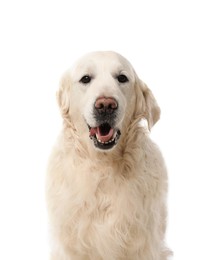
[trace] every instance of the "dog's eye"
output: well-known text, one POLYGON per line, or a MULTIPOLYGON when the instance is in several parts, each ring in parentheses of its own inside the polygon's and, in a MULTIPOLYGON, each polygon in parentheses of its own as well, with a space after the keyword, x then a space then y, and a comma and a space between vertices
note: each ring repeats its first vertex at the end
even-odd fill
POLYGON ((124 83, 129 81, 127 77, 125 75, 121 74, 122 75, 117 76, 117 78, 120 83, 124 83))
POLYGON ((83 76, 80 80, 80 82, 85 83, 83 84, 87 84, 91 81, 91 77, 88 75, 83 76))

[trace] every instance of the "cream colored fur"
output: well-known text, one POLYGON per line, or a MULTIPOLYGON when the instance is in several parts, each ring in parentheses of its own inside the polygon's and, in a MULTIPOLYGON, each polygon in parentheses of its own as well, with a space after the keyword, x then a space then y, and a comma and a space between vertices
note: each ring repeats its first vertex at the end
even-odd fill
POLYGON ((61 82, 57 97, 63 119, 63 128, 61 133, 50 157, 47 176, 47 197, 48 209, 51 227, 52 245, 51 260, 166 260, 169 252, 165 246, 164 239, 166 220, 166 210, 167 174, 163 158, 158 148, 149 137, 149 131, 139 123, 142 118, 147 119, 149 130, 159 120, 160 110, 151 91, 137 76, 129 62, 117 53, 111 52, 98 52, 89 54, 78 61, 74 67, 65 73, 61 82), (121 131, 121 136, 116 146, 107 152, 95 148, 89 137, 89 133, 86 121, 95 123, 91 111, 93 104, 97 97, 104 95, 116 98, 120 108, 117 125, 121 131), (130 80, 124 85, 119 84, 113 75, 124 71, 130 80), (90 85, 84 86, 79 83, 80 78, 87 73, 92 75, 94 79, 90 85))

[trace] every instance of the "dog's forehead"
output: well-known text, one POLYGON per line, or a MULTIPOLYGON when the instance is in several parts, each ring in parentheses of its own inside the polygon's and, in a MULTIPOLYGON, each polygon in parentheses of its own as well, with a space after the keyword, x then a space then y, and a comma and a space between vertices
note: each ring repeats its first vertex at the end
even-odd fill
POLYGON ((127 59, 115 52, 107 51, 105 52, 94 52, 87 54, 79 59, 74 65, 73 70, 74 73, 82 73, 86 72, 86 73, 90 72, 101 71, 109 71, 114 73, 120 71, 126 71, 133 74, 133 70, 132 66, 127 59))

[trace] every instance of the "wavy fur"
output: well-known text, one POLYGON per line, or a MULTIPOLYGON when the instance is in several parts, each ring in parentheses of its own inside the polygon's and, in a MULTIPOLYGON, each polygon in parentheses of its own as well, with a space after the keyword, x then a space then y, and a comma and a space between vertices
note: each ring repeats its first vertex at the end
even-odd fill
MULTIPOLYGON (((121 128, 122 134, 118 144, 112 151, 104 152, 95 149, 88 137, 88 130, 85 129, 79 116, 75 122, 69 100, 72 99, 69 84, 73 89, 72 76, 68 72, 68 80, 65 75, 58 94, 59 105, 65 122, 62 131, 54 148, 49 161, 47 179, 47 198, 53 244, 51 255, 51 260, 166 260, 169 253, 164 243, 164 238, 166 223, 166 211, 167 173, 163 158, 157 146, 150 140, 148 131, 139 124, 140 119, 145 116, 149 124, 150 129, 158 119, 160 112, 153 95, 144 83, 142 83, 134 73, 135 80, 131 89, 135 94, 128 103, 128 107, 121 128)), ((118 54, 110 53, 107 57, 119 59, 118 54)), ((97 59, 95 52, 91 57, 97 59)))

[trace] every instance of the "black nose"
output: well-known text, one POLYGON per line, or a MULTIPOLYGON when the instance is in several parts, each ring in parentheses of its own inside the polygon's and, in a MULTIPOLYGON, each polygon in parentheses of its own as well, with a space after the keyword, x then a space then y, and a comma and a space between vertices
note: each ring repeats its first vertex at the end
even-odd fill
POLYGON ((94 106, 95 106, 95 108, 99 114, 111 114, 118 108, 118 104, 116 100, 114 98, 108 97, 101 97, 97 99, 94 106))

